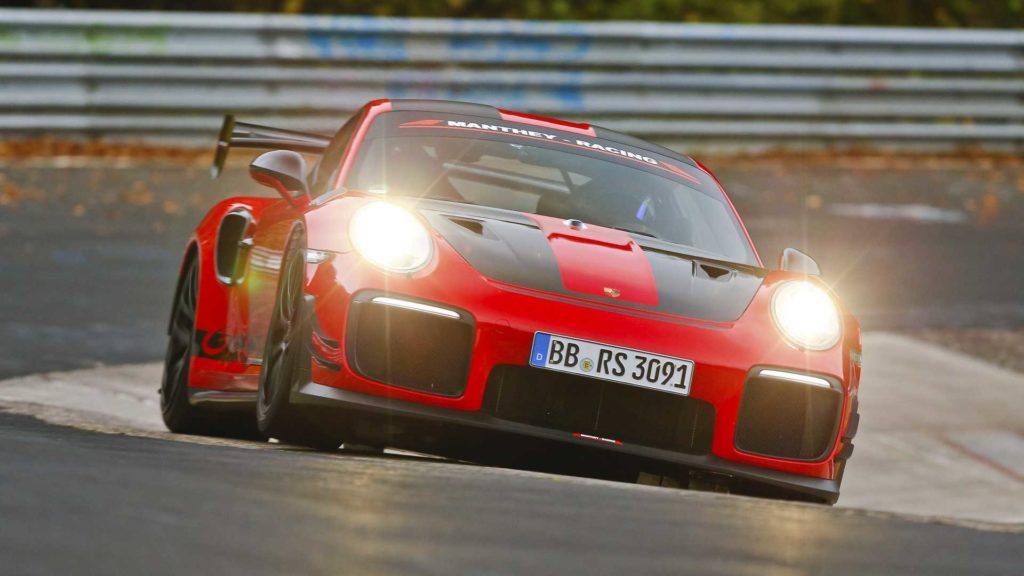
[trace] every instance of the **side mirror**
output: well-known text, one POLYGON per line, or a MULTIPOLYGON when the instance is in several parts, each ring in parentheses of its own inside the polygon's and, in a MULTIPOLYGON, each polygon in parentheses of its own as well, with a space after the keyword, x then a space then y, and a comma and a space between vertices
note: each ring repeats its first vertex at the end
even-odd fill
POLYGON ((260 155, 250 163, 250 175, 256 182, 274 189, 286 200, 292 205, 296 205, 295 198, 297 194, 308 194, 308 188, 305 180, 306 168, 305 160, 299 153, 289 150, 274 150, 260 155))
POLYGON ((779 264, 780 269, 784 271, 799 273, 807 275, 820 276, 820 270, 818 264, 809 256, 800 251, 793 248, 787 248, 782 251, 779 264))

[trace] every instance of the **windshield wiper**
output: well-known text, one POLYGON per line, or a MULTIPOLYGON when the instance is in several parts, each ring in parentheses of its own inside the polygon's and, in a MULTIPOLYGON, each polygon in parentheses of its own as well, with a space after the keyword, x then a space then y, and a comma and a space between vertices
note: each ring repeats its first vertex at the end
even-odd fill
POLYGON ((433 195, 424 195, 417 198, 424 199, 441 201, 457 203, 473 205, 479 205, 478 203, 474 202, 464 199, 458 199, 450 197, 445 196, 433 195))
POLYGON ((623 227, 613 226, 612 228, 630 233, 648 237, 657 239, 661 239, 652 233, 634 230, 627 228, 623 227))

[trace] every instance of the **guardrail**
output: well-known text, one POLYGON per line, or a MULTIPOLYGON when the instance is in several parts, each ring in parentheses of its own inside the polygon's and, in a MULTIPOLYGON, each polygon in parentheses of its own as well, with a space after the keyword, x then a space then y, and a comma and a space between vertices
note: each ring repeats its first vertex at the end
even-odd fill
POLYGON ((210 143, 225 111, 256 121, 329 132, 363 102, 380 97, 440 98, 475 101, 599 124, 678 146, 810 146, 859 143, 919 148, 963 145, 1018 148, 1024 143, 1024 31, 891 29, 790 26, 690 25, 631 22, 576 23, 341 17, 0 9, 0 135, 45 133, 210 143))

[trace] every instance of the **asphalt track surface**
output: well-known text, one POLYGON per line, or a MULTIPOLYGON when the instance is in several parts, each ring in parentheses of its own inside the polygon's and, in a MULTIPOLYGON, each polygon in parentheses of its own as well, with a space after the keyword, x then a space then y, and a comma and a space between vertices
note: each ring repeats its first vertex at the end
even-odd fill
MULTIPOLYGON (((327 455, 269 445, 209 445, 94 432, 48 424, 24 415, 0 412, 0 574, 218 573, 223 574, 340 573, 363 574, 578 574, 625 573, 774 574, 1020 574, 1024 561, 1024 535, 1018 530, 980 529, 907 517, 481 467, 393 455, 370 457, 341 452, 327 455)), ((57 203, 0 211, 0 343, 0 377, 112 363, 156 360, 163 344, 162 328, 181 242, 197 216, 188 211, 162 227, 148 205, 122 214, 113 226, 93 217, 93 210, 70 219, 57 203)), ((814 255, 841 268, 841 280, 875 270, 872 282, 846 283, 844 291, 867 306, 864 319, 876 326, 976 322, 996 324, 1020 321, 1021 236, 1015 232, 834 221, 801 227, 762 226, 765 253, 808 233, 821 248, 814 255), (910 313, 893 319, 901 304, 912 304, 910 313), (889 294, 903 283, 893 296, 876 301, 863 295, 889 294), (928 258, 900 259, 906 253, 925 254, 928 258)), ((63 175, 73 185, 80 176, 63 175)))
POLYGON ((0 414, 2 476, 0 480, 0 572, 11 574, 659 574, 1020 574, 1024 535, 992 532, 805 505, 779 504, 751 499, 488 468, 395 456, 371 457, 211 446, 94 433, 47 425, 23 416, 0 414))
MULTIPOLYGON (((902 514, 965 525, 1015 529, 1024 535, 1024 427, 1019 415, 1024 409, 1024 375, 897 334, 870 333, 863 336, 865 362, 860 399, 862 418, 854 459, 846 472, 839 507, 902 514), (965 395, 964 382, 985 383, 965 395)), ((56 424, 109 433, 267 449, 278 445, 169 434, 161 420, 154 388, 160 380, 162 365, 158 362, 43 374, 0 380, 0 406, 56 424)))

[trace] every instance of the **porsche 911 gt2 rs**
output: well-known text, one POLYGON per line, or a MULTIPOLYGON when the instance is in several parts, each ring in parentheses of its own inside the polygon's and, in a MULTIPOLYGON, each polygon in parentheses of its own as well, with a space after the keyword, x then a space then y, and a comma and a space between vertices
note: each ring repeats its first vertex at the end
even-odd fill
POLYGON ((251 177, 278 195, 234 197, 214 205, 187 244, 173 305, 160 403, 169 430, 185 433, 240 433, 258 428, 260 435, 325 450, 349 444, 398 447, 477 461, 529 467, 543 463, 600 463, 607 469, 675 485, 835 502, 856 429, 860 358, 859 325, 820 279, 815 261, 792 248, 783 252, 778 269, 766 269, 724 190, 701 164, 662 147, 611 130, 468 103, 416 100, 378 100, 367 104, 331 137, 224 120, 214 164, 219 172, 230 148, 269 148, 250 164, 251 177))

